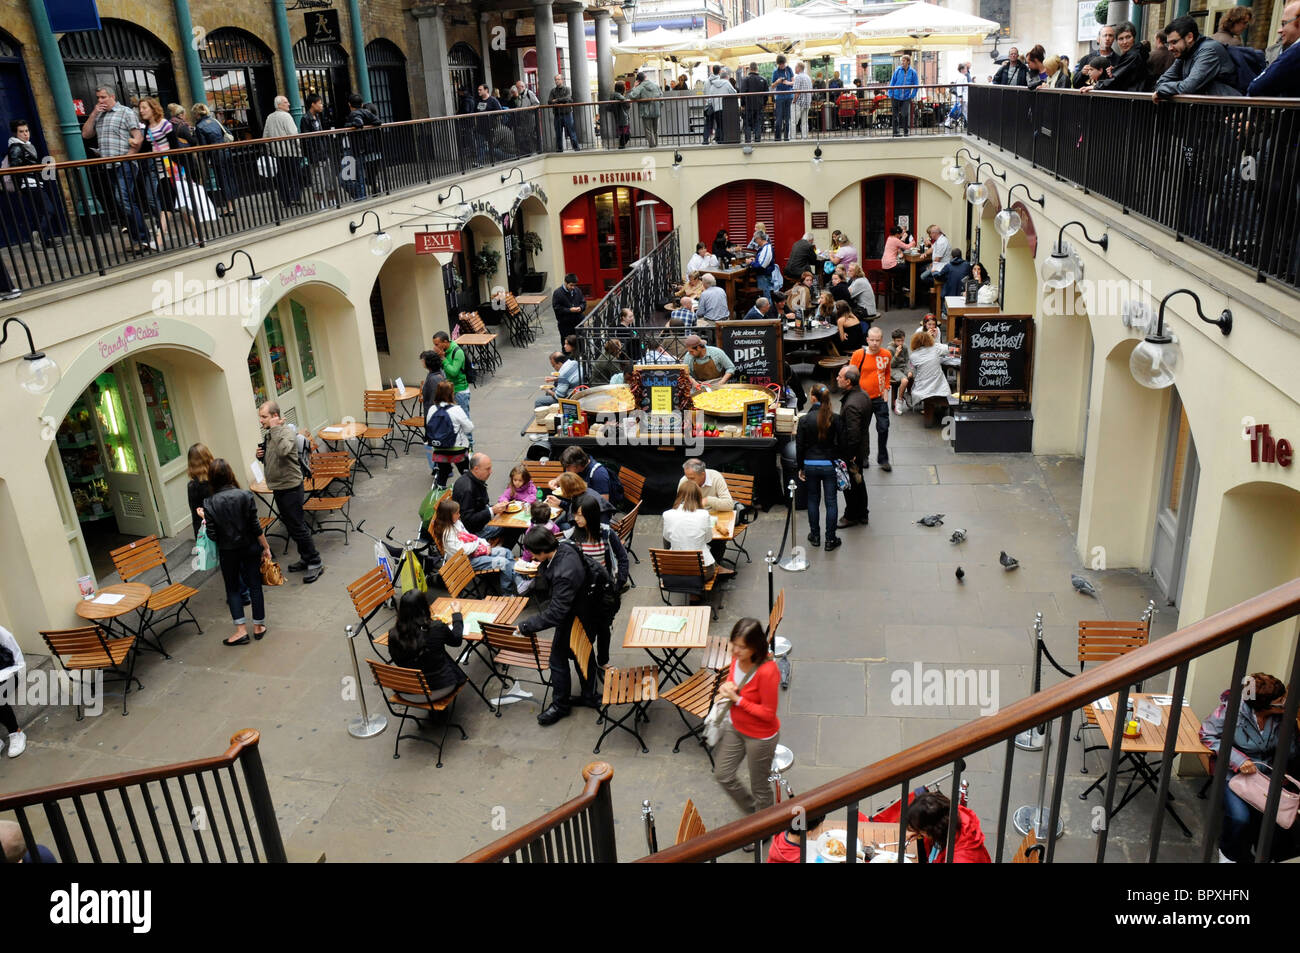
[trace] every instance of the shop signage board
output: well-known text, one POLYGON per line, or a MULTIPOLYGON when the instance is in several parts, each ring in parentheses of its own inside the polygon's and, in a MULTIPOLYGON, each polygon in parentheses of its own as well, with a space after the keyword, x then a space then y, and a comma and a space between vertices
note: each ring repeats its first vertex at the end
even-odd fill
POLYGON ((1034 321, 1031 315, 998 315, 967 315, 963 322, 959 387, 962 397, 1008 397, 1029 400, 1031 395, 1034 321))
POLYGON ((462 249, 460 230, 442 230, 440 231, 430 231, 416 232, 414 236, 416 254, 459 253, 462 249))
POLYGON ((685 379, 686 369, 684 365, 637 365, 634 369, 634 393, 639 393, 640 408, 644 415, 643 428, 650 433, 680 432, 682 428, 682 417, 680 412, 682 405, 681 395, 686 387, 685 379))
POLYGON ((332 9, 305 12, 304 17, 308 42, 315 45, 335 44, 341 42, 341 32, 339 22, 339 11, 332 9))
POLYGON ((781 321, 775 320, 723 321, 716 325, 719 346, 737 366, 733 381, 761 386, 783 382, 783 338, 781 321))

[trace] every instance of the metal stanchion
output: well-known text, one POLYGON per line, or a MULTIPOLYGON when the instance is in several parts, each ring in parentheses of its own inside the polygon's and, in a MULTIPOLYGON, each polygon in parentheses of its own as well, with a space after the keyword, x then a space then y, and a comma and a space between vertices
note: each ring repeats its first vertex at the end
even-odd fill
POLYGON ((784 570, 793 572, 804 571, 808 569, 807 555, 804 547, 795 543, 796 531, 796 512, 795 499, 796 483, 793 479, 788 483, 789 501, 789 509, 786 533, 792 545, 791 554, 778 564, 784 570))
MULTIPOLYGON (((1013 824, 1022 835, 1027 834, 1032 826, 1039 841, 1045 843, 1048 839, 1048 826, 1051 822, 1050 811, 1045 807, 1047 778, 1050 767, 1051 738, 1049 732, 1043 732, 1042 763, 1040 770, 1040 781, 1037 805, 1027 804, 1016 809, 1013 816, 1013 824)), ((1058 817, 1056 821, 1056 836, 1060 837, 1063 832, 1063 821, 1058 817)))
MULTIPOLYGON (((793 647, 790 640, 778 634, 772 641, 771 650, 780 674, 780 688, 788 689, 791 678, 791 666, 789 656, 793 647)), ((774 586, 774 572, 773 567, 778 560, 771 550, 766 553, 765 562, 767 567, 768 589, 769 619, 775 601, 774 586)))
POLYGON ((361 711, 360 717, 349 720, 348 733, 357 738, 368 738, 380 733, 387 727, 387 718, 381 713, 369 714, 364 695, 364 691, 355 648, 355 631, 353 625, 345 625, 345 631, 353 667, 357 693, 361 711))
POLYGON ((642 812, 648 849, 650 854, 654 854, 658 852, 657 841, 657 836, 655 824, 655 820, 650 801, 645 799, 642 806, 642 812))
MULTIPOLYGON (((1042 614, 1040 611, 1036 616, 1034 626, 1035 636, 1034 645, 1035 655, 1033 685, 1033 694, 1037 694, 1041 689, 1041 683, 1043 648, 1042 614)), ((1041 724, 1016 735, 1014 741, 1015 746, 1023 750, 1036 751, 1043 749, 1045 735, 1041 724)))

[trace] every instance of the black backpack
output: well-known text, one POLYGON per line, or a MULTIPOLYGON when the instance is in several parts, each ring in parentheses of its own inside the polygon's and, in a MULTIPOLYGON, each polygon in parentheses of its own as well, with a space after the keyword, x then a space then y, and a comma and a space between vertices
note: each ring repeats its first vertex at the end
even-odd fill
MULTIPOLYGON (((577 550, 583 561, 586 569, 586 583, 581 596, 581 603, 598 607, 606 619, 612 620, 621 607, 621 597, 612 574, 604 565, 582 552, 580 546, 567 538, 561 541, 577 550)), ((606 542, 606 554, 610 547, 606 542)))
POLYGON ((596 461, 593 467, 603 467, 609 475, 610 484, 609 503, 617 510, 623 509, 626 504, 625 490, 615 470, 596 461))
POLYGON ((467 384, 476 385, 477 381, 477 373, 468 350, 462 347, 462 351, 464 355, 464 361, 463 370, 467 384))

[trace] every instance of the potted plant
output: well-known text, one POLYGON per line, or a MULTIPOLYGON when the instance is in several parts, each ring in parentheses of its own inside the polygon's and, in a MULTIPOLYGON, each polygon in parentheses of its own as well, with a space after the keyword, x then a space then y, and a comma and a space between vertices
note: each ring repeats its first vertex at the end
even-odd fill
POLYGON ((502 252, 490 247, 483 247, 476 252, 474 263, 474 270, 477 275, 490 282, 491 278, 497 273, 502 252))
POLYGON ((528 266, 527 270, 521 277, 521 292, 526 293, 542 293, 545 288, 547 273, 534 270, 534 259, 544 248, 540 237, 536 232, 526 231, 521 238, 521 246, 527 256, 528 266))

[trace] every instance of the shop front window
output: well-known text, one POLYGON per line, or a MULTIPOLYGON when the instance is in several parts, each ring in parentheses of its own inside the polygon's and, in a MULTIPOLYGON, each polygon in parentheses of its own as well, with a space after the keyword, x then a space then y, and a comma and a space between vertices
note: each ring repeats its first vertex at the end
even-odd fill
POLYGON ((304 383, 316 378, 317 372, 313 345, 308 324, 308 317, 304 308, 296 301, 290 300, 290 306, 292 314, 294 333, 298 345, 299 361, 304 383))
POLYGON ((145 406, 145 415, 151 431, 160 466, 165 465, 180 456, 179 440, 163 373, 154 367, 141 363, 137 365, 145 406))
POLYGON ((113 472, 135 474, 140 471, 130 431, 129 413, 115 375, 110 371, 97 378, 95 386, 97 393, 94 403, 110 467, 113 472))
POLYGON ((267 349, 276 396, 282 396, 293 388, 293 382, 281 322, 278 312, 274 310, 264 320, 264 327, 267 349))
POLYGON ((617 236, 615 232, 615 202, 613 192, 604 192, 595 196, 596 225, 599 259, 600 270, 614 269, 619 267, 617 236))
POLYGON ((255 342, 248 355, 248 364, 251 384, 255 397, 256 406, 259 407, 270 399, 262 366, 261 353, 258 346, 255 342))

